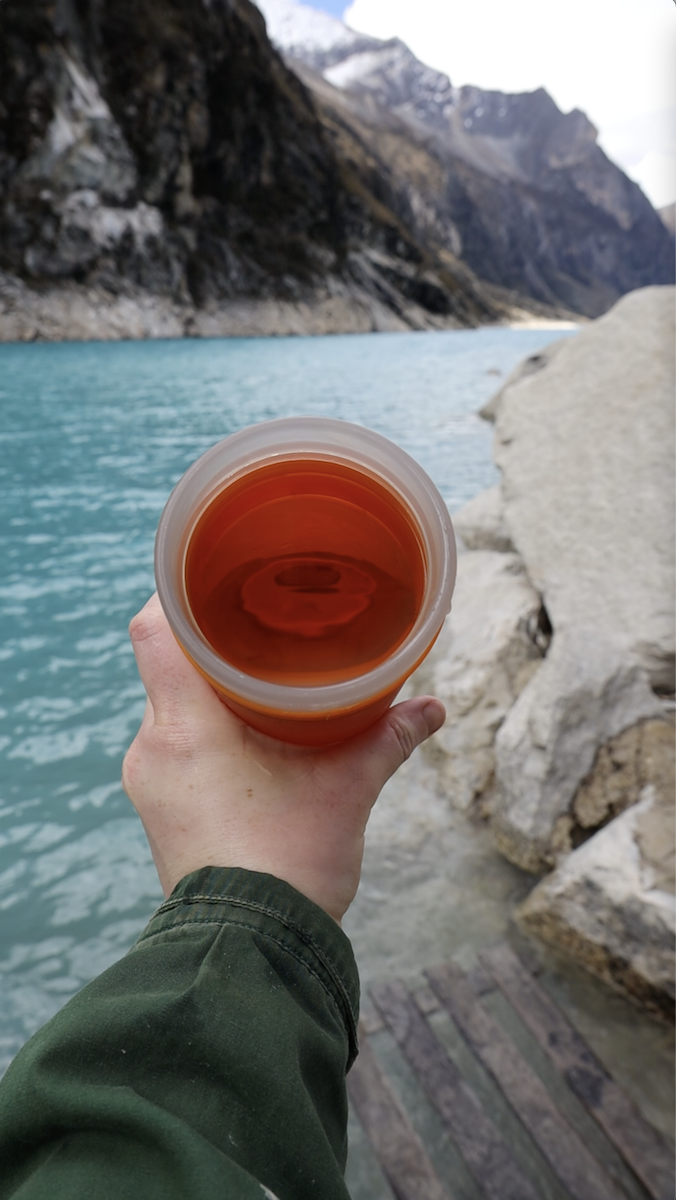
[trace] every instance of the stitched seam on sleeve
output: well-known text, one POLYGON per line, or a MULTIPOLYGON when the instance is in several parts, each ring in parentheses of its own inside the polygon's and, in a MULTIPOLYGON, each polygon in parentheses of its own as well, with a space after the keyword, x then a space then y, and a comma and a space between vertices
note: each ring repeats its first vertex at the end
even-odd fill
MULTIPOLYGON (((354 1019, 350 998, 342 981, 335 971, 331 962, 313 936, 302 926, 277 909, 253 900, 245 900, 238 896, 222 895, 218 896, 199 894, 187 897, 170 898, 155 912, 154 917, 159 917, 183 905, 204 903, 213 905, 227 903, 239 908, 249 909, 275 919, 298 935, 300 939, 310 946, 327 971, 334 978, 348 1010, 354 1019)), ((139 941, 154 935, 142 935, 139 941)))
MULTIPOLYGON (((167 935, 189 925, 215 926, 221 928, 231 925, 249 930, 274 943, 291 956, 313 976, 339 1011, 341 1006, 337 1002, 335 996, 317 971, 299 954, 278 937, 244 921, 226 917, 220 920, 213 918, 191 918, 178 922, 169 928, 148 934, 138 941, 147 942, 167 935)), ((331 971, 331 976, 339 985, 339 990, 347 1011, 351 1037, 356 1043, 356 1020, 351 1004, 339 979, 335 977, 335 972, 331 971)))
POLYGON ((171 898, 164 902, 156 912, 155 916, 159 916, 185 904, 196 904, 200 903, 217 904, 225 902, 241 908, 249 908, 275 918, 288 927, 294 930, 315 949, 319 956, 323 959, 324 955, 319 945, 305 927, 288 917, 277 908, 265 905, 260 902, 226 894, 217 896, 200 894, 186 897, 171 898))

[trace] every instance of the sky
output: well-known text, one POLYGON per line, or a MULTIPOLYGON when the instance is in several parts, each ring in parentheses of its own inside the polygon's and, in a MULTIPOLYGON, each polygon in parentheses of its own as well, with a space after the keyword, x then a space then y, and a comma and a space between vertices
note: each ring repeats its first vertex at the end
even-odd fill
POLYGON ((483 88, 511 92, 530 91, 543 85, 564 112, 580 107, 599 130, 600 146, 639 184, 657 208, 676 200, 676 6, 673 0, 567 0, 563 3, 547 3, 543 0, 351 0, 303 0, 310 5, 345 20, 352 28, 379 38, 400 37, 421 60, 449 75, 454 85, 475 84, 483 88))

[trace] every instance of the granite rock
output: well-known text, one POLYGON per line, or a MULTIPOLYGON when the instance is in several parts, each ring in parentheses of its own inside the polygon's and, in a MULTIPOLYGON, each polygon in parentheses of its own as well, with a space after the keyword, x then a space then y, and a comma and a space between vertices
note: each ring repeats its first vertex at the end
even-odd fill
POLYGON ((622 655, 621 647, 603 638, 596 630, 556 630, 548 655, 513 705, 497 733, 495 745, 495 786, 491 807, 493 832, 501 853, 527 871, 539 872, 553 866, 560 851, 561 822, 570 817, 573 801, 583 780, 590 773, 600 747, 637 722, 663 718, 662 708, 638 665, 622 655))
POLYGON ((495 735, 510 708, 542 661, 542 631, 540 625, 541 601, 528 582, 519 559, 513 554, 479 551, 460 555, 453 609, 432 652, 412 680, 416 691, 436 694, 446 706, 448 720, 425 749, 438 766, 441 786, 455 808, 466 809, 490 786, 493 777, 495 735))
POLYGON ((593 630, 618 644, 619 655, 642 665, 654 687, 674 691, 674 677, 674 366, 673 362, 674 288, 654 287, 628 294, 606 315, 561 343, 533 373, 523 368, 512 384, 503 388, 497 416, 494 455, 502 474, 502 496, 507 528, 557 632, 577 628, 593 630))
POLYGON ((659 795, 653 785, 645 785, 639 802, 622 813, 566 858, 556 870, 537 885, 517 912, 518 923, 529 933, 572 955, 583 966, 655 1013, 672 1020, 674 1009, 674 952, 676 925, 673 870, 674 848, 673 796, 659 795))
POLYGON ((609 741, 600 748, 591 771, 581 784, 573 802, 571 817, 571 829, 580 837, 585 831, 594 830, 638 801, 645 786, 652 786, 661 803, 666 803, 676 795, 674 727, 668 720, 647 720, 630 727, 609 741))
POLYGON ((533 354, 520 361, 508 376, 504 383, 482 407, 479 411, 479 415, 486 420, 495 421, 501 408, 503 400, 514 385, 540 371, 550 363, 560 351, 566 343, 567 339, 560 339, 544 347, 533 354))
POLYGON ((504 512, 500 484, 478 494, 453 515, 453 527, 468 550, 489 550, 508 553, 514 550, 504 519, 504 512))

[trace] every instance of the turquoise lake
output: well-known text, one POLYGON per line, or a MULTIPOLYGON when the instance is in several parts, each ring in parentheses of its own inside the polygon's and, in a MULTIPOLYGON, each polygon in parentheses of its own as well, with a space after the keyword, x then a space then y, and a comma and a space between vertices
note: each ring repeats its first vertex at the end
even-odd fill
POLYGON ((300 413, 337 417, 369 426, 391 438, 414 456, 435 480, 452 511, 497 478, 490 456, 491 429, 474 414, 521 358, 561 336, 559 331, 485 329, 476 331, 319 338, 0 346, 0 497, 3 568, 0 583, 0 1072, 26 1038, 81 986, 127 950, 162 897, 142 829, 119 785, 121 759, 139 724, 144 699, 127 636, 127 623, 153 589, 152 557, 155 528, 169 491, 188 465, 213 443, 249 423, 300 413))

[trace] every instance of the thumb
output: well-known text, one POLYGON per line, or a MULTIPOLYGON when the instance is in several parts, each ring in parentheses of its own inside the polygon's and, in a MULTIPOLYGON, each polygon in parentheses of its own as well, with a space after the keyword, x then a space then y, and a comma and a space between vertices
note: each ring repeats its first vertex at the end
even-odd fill
POLYGON ((351 749, 359 761, 362 772, 365 768, 378 791, 384 784, 409 757, 416 748, 443 725, 446 715, 443 703, 430 695, 406 700, 392 707, 373 727, 354 739, 351 749))

